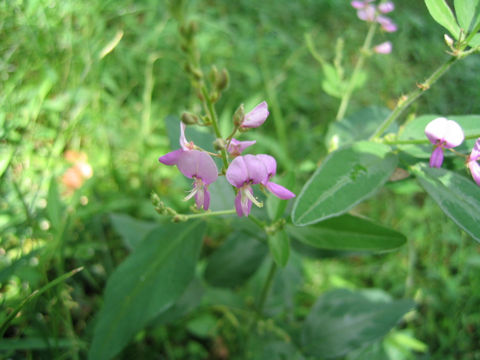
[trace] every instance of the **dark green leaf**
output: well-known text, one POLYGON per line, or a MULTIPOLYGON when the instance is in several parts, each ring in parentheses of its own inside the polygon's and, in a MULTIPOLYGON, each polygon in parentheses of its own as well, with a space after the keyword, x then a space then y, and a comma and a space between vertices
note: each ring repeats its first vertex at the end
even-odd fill
POLYGON ((360 142, 338 150, 330 154, 307 182, 300 193, 295 202, 292 213, 293 223, 300 226, 312 224, 344 213, 363 200, 370 196, 387 181, 397 164, 397 157, 390 152, 390 148, 382 144, 367 142, 360 142))
POLYGON ((281 230, 272 235, 268 235, 268 243, 271 254, 274 260, 279 266, 283 267, 287 264, 290 252, 290 243, 289 238, 285 230, 281 230))
POLYGON ((139 244, 135 250, 114 272, 109 279, 105 292, 105 302, 98 316, 93 339, 89 354, 89 359, 110 359, 122 350, 132 337, 157 315, 170 306, 180 297, 192 279, 202 242, 204 223, 187 223, 185 224, 169 224, 154 230, 139 244))
POLYGON ((317 248, 335 250, 369 251, 388 250, 402 246, 406 241, 406 237, 402 234, 393 230, 374 223, 366 219, 346 214, 337 217, 331 218, 311 226, 302 227, 288 226, 287 230, 290 235, 303 243, 317 248))
POLYGON ((455 12, 459 23, 461 27, 465 33, 470 33, 469 32, 473 18, 477 15, 477 8, 479 0, 454 0, 455 12))
POLYGON ((156 223, 139 220, 125 214, 111 214, 110 217, 113 226, 115 230, 122 238, 126 246, 131 250, 135 249, 145 236, 155 228, 161 226, 156 223))
MULTIPOLYGON (((372 107, 365 108, 331 124, 326 135, 326 141, 330 150, 334 150, 352 143, 363 140, 367 140, 371 136, 390 113, 389 109, 383 107, 371 106, 372 107)), ((387 132, 395 132, 397 127, 396 124, 391 126, 387 132)))
POLYGON ((267 247, 252 236, 242 232, 238 232, 231 235, 219 249, 209 257, 205 273, 205 278, 212 286, 227 287, 234 287, 240 285, 250 277, 258 268, 262 262, 267 252, 267 247))
POLYGON ((352 351, 368 344, 386 335, 415 304, 411 301, 407 300, 387 301, 383 299, 373 299, 365 294, 341 289, 328 292, 320 297, 312 309, 304 324, 302 334, 302 343, 304 351, 311 356, 328 359, 343 356, 352 351))
POLYGON ((459 226, 475 239, 480 242, 480 189, 472 180, 445 169, 430 168, 425 164, 417 164, 412 170, 422 186, 427 192, 437 203, 444 212, 459 226))

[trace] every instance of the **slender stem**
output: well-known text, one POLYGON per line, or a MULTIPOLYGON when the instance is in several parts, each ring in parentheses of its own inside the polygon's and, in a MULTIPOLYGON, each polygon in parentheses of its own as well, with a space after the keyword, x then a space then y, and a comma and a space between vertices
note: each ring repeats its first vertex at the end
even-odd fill
POLYGON ((372 140, 379 138, 400 115, 416 100, 421 96, 460 58, 457 57, 450 57, 447 61, 436 70, 432 74, 427 80, 421 84, 418 84, 416 89, 409 94, 401 98, 398 102, 394 110, 390 114, 383 122, 376 131, 370 138, 372 140))
POLYGON ((346 112, 350 99, 356 84, 358 76, 364 64, 366 57, 368 54, 376 28, 376 22, 371 22, 370 26, 363 45, 360 51, 360 55, 356 64, 353 72, 349 82, 348 83, 347 88, 341 99, 341 101, 336 117, 337 121, 341 120, 344 116, 346 112))
POLYGON ((212 216, 228 215, 237 213, 235 209, 230 209, 232 210, 214 211, 209 211, 196 214, 182 215, 182 219, 186 220, 190 219, 197 218, 212 216))
POLYGON ((270 290, 272 285, 274 276, 278 267, 273 259, 266 279, 258 302, 256 308, 256 319, 258 320, 262 315, 264 306, 270 290))
POLYGON ((249 219, 262 229, 266 228, 265 227, 265 224, 254 216, 253 215, 249 215, 248 218, 249 219))
MULTIPOLYGON (((427 139, 421 139, 401 140, 395 140, 381 139, 381 142, 388 145, 410 145, 410 144, 414 145, 418 144, 419 145, 428 144, 431 142, 427 139)), ((474 139, 480 138, 480 134, 475 134, 471 135, 465 136, 465 140, 474 139)))
MULTIPOLYGON (((203 82, 200 86, 206 108, 208 109, 209 116, 211 120, 214 131, 217 138, 222 138, 219 128, 218 123, 218 118, 213 104, 207 89, 203 82)), ((226 150, 223 148, 221 151, 222 160, 225 172, 228 167, 228 163, 226 150)))

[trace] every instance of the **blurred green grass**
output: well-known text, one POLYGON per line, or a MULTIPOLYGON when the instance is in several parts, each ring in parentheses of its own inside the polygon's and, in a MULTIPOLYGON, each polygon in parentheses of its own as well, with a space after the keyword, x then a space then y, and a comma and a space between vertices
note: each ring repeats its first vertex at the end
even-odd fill
MULTIPOLYGON (((126 249, 110 227, 108 216, 111 211, 126 212, 145 219, 155 217, 147 196, 154 189, 168 204, 185 209, 181 196, 187 182, 173 169, 157 165, 157 157, 170 150, 165 120, 168 115, 179 116, 183 110, 198 111, 200 107, 185 75, 176 24, 168 14, 166 1, 148 0, 138 1, 8 0, 0 3, 0 197, 1 265, 6 266, 37 248, 32 258, 19 261, 14 277, 1 281, 0 300, 3 310, 11 307, 60 271, 86 264, 86 269, 72 285, 63 287, 30 308, 17 320, 7 337, 39 337, 43 332, 52 338, 87 339, 91 332, 87 325, 101 302, 102 287, 109 272, 125 257, 126 249), (67 150, 86 153, 94 174, 74 196, 67 196, 61 175, 72 165, 65 157, 67 150), (49 221, 47 198, 51 179, 58 180, 66 214, 62 236, 49 221), (52 254, 56 240, 61 244, 61 255, 52 254), (71 311, 74 321, 67 325, 66 313, 71 311), (57 304, 48 300, 57 296, 63 299, 57 304)), ((230 70, 231 86, 218 105, 220 119, 227 122, 240 102, 252 106, 265 98, 272 108, 272 116, 281 119, 288 131, 288 148, 279 148, 273 120, 258 130, 258 151, 289 159, 301 169, 310 169, 326 152, 322 139, 329 121, 334 118, 339 102, 322 92, 320 68, 305 46, 304 33, 311 33, 321 54, 331 60, 338 35, 345 40, 345 62, 349 71, 367 28, 356 16, 348 1, 318 0, 252 2, 248 0, 231 1, 188 1, 188 13, 199 25, 198 43, 206 71, 211 63, 230 70)), ((407 233, 411 245, 396 254, 368 257, 355 266, 355 274, 348 274, 353 265, 347 261, 330 260, 339 274, 358 286, 377 286, 397 296, 417 295, 423 304, 410 324, 417 338, 428 344, 432 358, 479 359, 478 345, 478 247, 445 218, 432 202, 415 193, 405 197, 387 190, 361 208, 362 213, 407 233)), ((392 40, 394 48, 392 55, 373 57, 367 69, 368 77, 366 88, 355 93, 349 112, 371 104, 390 107, 399 96, 411 90, 446 58, 442 28, 430 18, 422 1, 403 0, 392 15, 400 30, 396 34, 380 35, 377 41, 392 40)), ((416 113, 457 114, 480 113, 478 77, 479 57, 473 55, 457 65, 410 110, 416 113)), ((298 173, 298 188, 309 174, 305 171, 298 173)), ((34 353, 59 355, 58 350, 34 353)), ((324 274, 330 267, 316 269, 324 274)), ((73 345, 68 357, 77 351, 73 345)))

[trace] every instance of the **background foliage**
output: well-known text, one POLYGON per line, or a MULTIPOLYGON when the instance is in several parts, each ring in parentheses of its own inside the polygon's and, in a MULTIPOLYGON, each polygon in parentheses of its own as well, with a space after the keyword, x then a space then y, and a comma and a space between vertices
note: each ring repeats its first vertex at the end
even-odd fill
MULTIPOLYGON (((95 317, 103 304, 106 279, 137 245, 138 233, 147 234, 159 219, 148 198, 153 189, 171 207, 188 210, 180 195, 188 184, 176 170, 158 165, 157 158, 171 149, 167 117, 178 117, 183 110, 198 111, 198 103, 182 67, 183 59, 176 26, 163 1, 103 1, 12 0, 0 2, 0 193, 0 321, 27 297, 53 279, 82 266, 83 271, 25 303, 0 340, 0 350, 9 358, 85 358, 92 338, 95 317), (67 152, 85 153, 94 173, 79 190, 71 191, 63 176, 72 165, 67 152), (128 220, 136 230, 129 235, 121 226, 128 220)), ((353 212, 373 219, 408 235, 408 244, 393 252, 376 254, 320 252, 301 262, 293 254, 287 267, 276 280, 265 311, 276 318, 305 317, 319 294, 338 287, 353 290, 367 287, 383 289, 394 298, 413 297, 418 306, 401 327, 387 335, 384 344, 390 358, 479 359, 480 256, 477 244, 451 222, 430 198, 426 197, 413 179, 387 185, 378 196, 353 208, 353 212), (305 285, 292 289, 281 288, 282 277, 305 278, 305 285), (290 310, 279 313, 280 304, 290 304, 290 310)), ((226 124, 240 102, 250 108, 264 98, 270 105, 271 117, 255 135, 258 152, 269 152, 279 160, 280 172, 296 171, 296 193, 326 154, 326 125, 335 115, 339 102, 322 92, 322 71, 305 46, 305 33, 311 34, 320 53, 331 60, 338 35, 345 40, 344 62, 350 66, 367 30, 346 1, 317 0, 252 2, 247 0, 233 1, 189 1, 189 15, 199 23, 198 43, 204 63, 229 68, 232 85, 218 105, 220 119, 226 124)), ((190 359, 225 358, 237 351, 235 340, 239 325, 225 307, 254 301, 247 291, 259 289, 265 266, 249 280, 246 291, 234 295, 215 288, 206 290, 198 281, 190 284, 179 308, 176 325, 160 316, 147 330, 137 332, 121 357, 190 359), (199 310, 190 302, 204 292, 199 310)), ((392 107, 398 96, 409 91, 446 58, 442 28, 430 17, 423 2, 415 0, 399 1, 393 17, 400 30, 389 37, 395 47, 391 55, 373 57, 367 71, 366 89, 355 93, 349 112, 371 105, 392 107)), ((480 114, 478 78, 479 58, 472 55, 456 66, 406 114, 480 114)), ((228 233, 241 228, 250 241, 256 232, 247 221, 211 220, 208 236, 203 239, 202 260, 226 241, 238 246, 228 233)), ((228 285, 230 280, 205 268, 209 283, 228 285)), ((263 259, 259 242, 245 243, 248 250, 258 254, 258 265, 263 259)), ((290 350, 266 341, 268 354, 290 350)), ((238 281, 245 280, 253 273, 245 265, 238 281)), ((300 241, 293 247, 302 252, 300 241)))

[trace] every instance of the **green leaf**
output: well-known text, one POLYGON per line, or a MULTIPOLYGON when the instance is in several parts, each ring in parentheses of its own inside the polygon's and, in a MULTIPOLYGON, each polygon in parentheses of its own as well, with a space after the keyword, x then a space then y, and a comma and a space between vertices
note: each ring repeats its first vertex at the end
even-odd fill
POLYGON ((397 164, 397 157, 390 152, 390 148, 383 144, 368 142, 360 142, 338 150, 330 154, 307 182, 301 191, 295 202, 292 213, 292 220, 294 224, 300 226, 312 224, 344 213, 363 200, 370 196, 387 181, 397 164))
POLYGON ((187 223, 185 224, 169 224, 154 230, 139 244, 135 250, 112 274, 107 283, 104 304, 98 316, 91 347, 89 353, 89 359, 110 359, 120 352, 133 336, 144 327, 147 323, 164 310, 173 305, 182 294, 193 278, 196 262, 199 255, 204 229, 204 223, 187 223))
POLYGON ((477 13, 477 8, 479 0, 454 0, 454 4, 456 16, 459 23, 461 27, 465 33, 469 33, 471 26, 473 18, 477 13))
MULTIPOLYGON (((477 34, 472 37, 473 38, 469 41, 468 45, 472 47, 479 47, 480 45, 480 34, 477 34)), ((479 18, 480 20, 480 15, 479 18)))
POLYGON ((110 219, 115 230, 122 238, 127 248, 131 250, 135 249, 145 236, 155 228, 161 226, 156 223, 139 220, 125 214, 111 214, 110 219))
MULTIPOLYGON (((424 132, 427 124, 434 119, 440 117, 439 115, 421 115, 414 119, 407 124, 397 140, 404 141, 418 141, 423 143, 417 144, 402 144, 398 145, 399 149, 413 156, 420 158, 429 158, 432 152, 433 146, 428 140, 424 132)), ((464 153, 470 153, 476 141, 476 137, 480 137, 480 115, 448 115, 447 118, 455 121, 461 126, 466 137, 470 137, 471 139, 466 140, 459 146, 454 149, 464 153)), ((450 152, 446 151, 444 156, 454 156, 450 152)))
POLYGON ((210 285, 221 287, 234 287, 240 285, 250 277, 258 268, 262 262, 267 252, 267 247, 262 243, 253 237, 242 232, 236 232, 229 237, 221 247, 208 258, 208 262, 205 271, 205 278, 210 285))
POLYGON ((376 299, 359 292, 353 292, 343 289, 328 292, 320 297, 312 309, 303 326, 301 341, 306 354, 325 359, 343 356, 352 351, 368 344, 386 335, 414 305, 413 301, 405 300, 388 301, 376 299))
POLYGON ((406 241, 406 237, 402 234, 393 230, 374 223, 366 219, 346 214, 334 218, 328 219, 312 226, 302 227, 288 226, 287 231, 292 237, 303 243, 317 248, 335 250, 368 251, 390 250, 402 246, 406 241))
POLYGON ((451 10, 447 4, 445 0, 425 0, 426 5, 430 14, 434 19, 438 23, 445 28, 457 39, 459 39, 460 29, 451 10))
POLYGON ((443 169, 431 168, 424 164, 418 164, 411 168, 421 185, 447 215, 459 226, 475 239, 480 242, 480 188, 472 181, 462 176, 448 170, 443 169))
POLYGON ((210 209, 213 211, 221 211, 226 210, 233 209, 235 194, 232 187, 228 182, 224 176, 220 176, 215 182, 209 185, 209 190, 212 195, 210 205, 210 209))
POLYGON ((344 88, 344 84, 338 73, 336 68, 332 65, 323 61, 322 65, 322 69, 325 77, 322 82, 322 87, 325 92, 330 95, 337 98, 341 98, 343 96, 344 88))
POLYGON ((276 232, 277 233, 268 236, 268 243, 271 254, 274 260, 279 266, 284 267, 287 263, 289 258, 290 252, 290 243, 289 238, 285 230, 281 230, 276 232))
MULTIPOLYGON (((332 123, 329 127, 326 137, 327 144, 330 150, 336 150, 336 149, 358 141, 369 139, 371 136, 390 113, 389 109, 382 107, 372 106, 360 110, 338 121, 332 123)), ((388 130, 387 132, 397 132, 397 125, 393 124, 388 130)))

